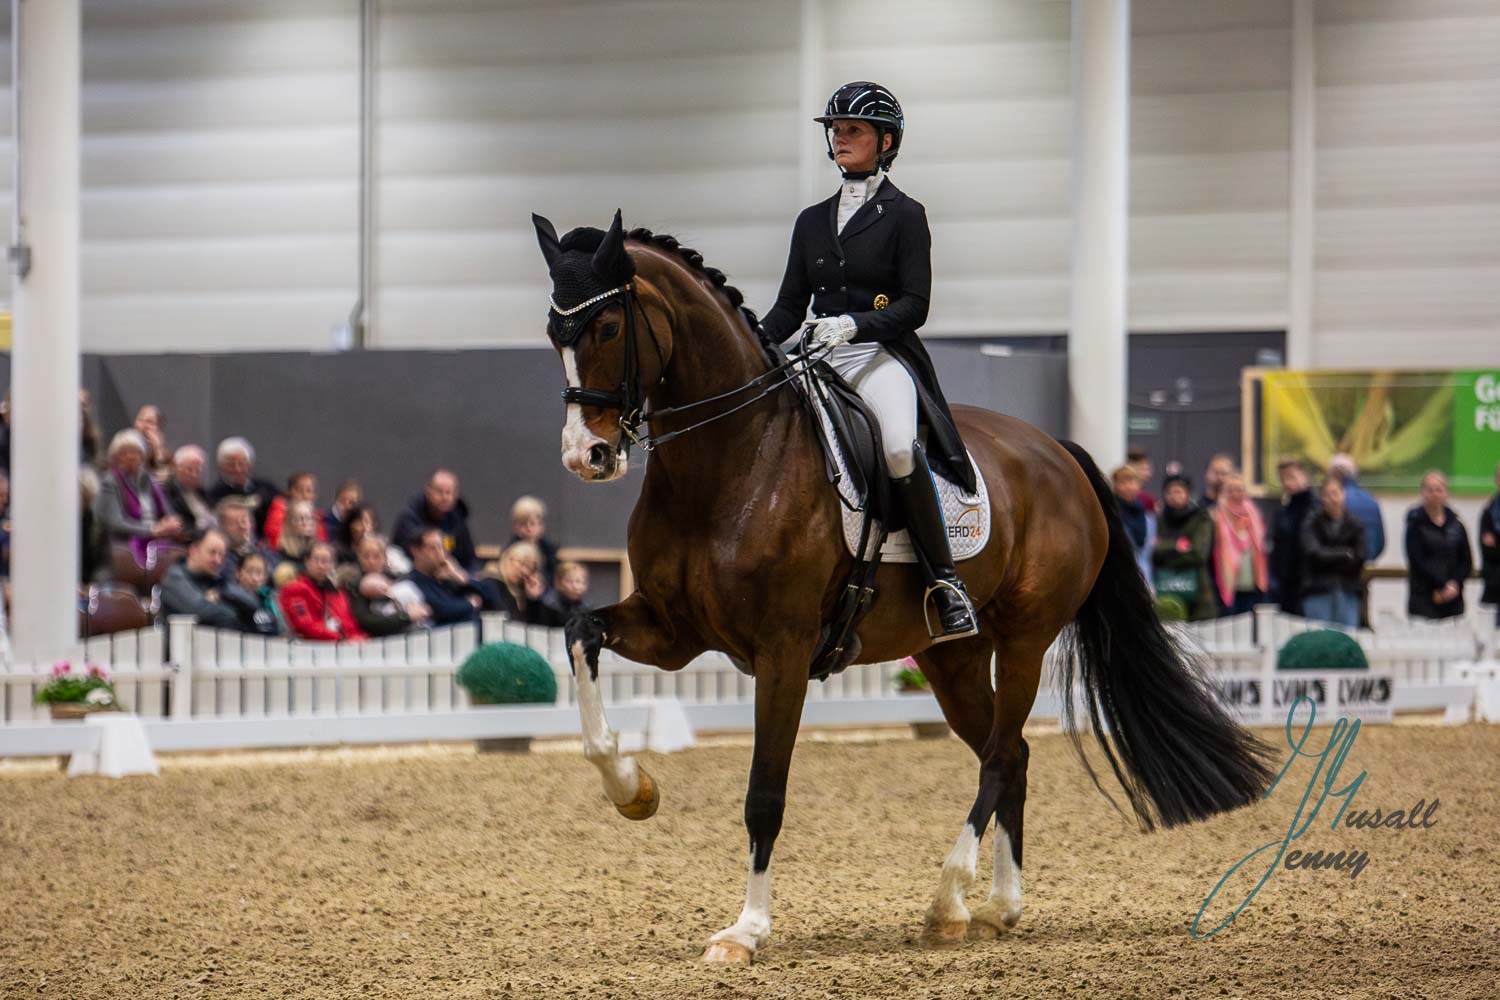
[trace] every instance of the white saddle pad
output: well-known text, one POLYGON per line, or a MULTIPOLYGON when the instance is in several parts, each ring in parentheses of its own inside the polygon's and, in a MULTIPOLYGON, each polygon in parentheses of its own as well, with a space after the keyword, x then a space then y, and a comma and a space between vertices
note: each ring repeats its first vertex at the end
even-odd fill
MULTIPOLYGON (((971 558, 982 549, 990 534, 991 513, 986 484, 982 476, 976 474, 977 494, 966 495, 960 487, 933 470, 953 558, 956 562, 971 558)), ((825 438, 832 444, 839 472, 838 490, 844 501, 842 513, 846 547, 851 554, 858 554, 863 498, 858 496, 850 479, 848 466, 829 417, 821 405, 816 405, 825 438)), ((880 550, 884 562, 915 563, 916 555, 907 531, 902 530, 889 535, 880 550)), ((880 526, 878 521, 871 524, 871 541, 879 536, 880 526)), ((978 471, 970 453, 970 464, 978 471)))

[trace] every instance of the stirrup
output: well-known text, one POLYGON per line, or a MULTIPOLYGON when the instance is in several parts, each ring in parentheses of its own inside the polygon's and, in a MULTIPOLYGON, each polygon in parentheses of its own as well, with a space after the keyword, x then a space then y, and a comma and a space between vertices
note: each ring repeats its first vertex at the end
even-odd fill
MULTIPOLYGON (((972 601, 965 588, 953 582, 939 579, 928 586, 923 596, 923 607, 924 623, 928 629, 929 637, 934 644, 941 642, 972 636, 978 634, 977 617, 972 601), (932 595, 942 589, 950 590, 958 595, 963 604, 971 625, 967 630, 950 632, 933 630, 931 623, 932 619, 928 612, 932 595)), ((937 617, 941 629, 942 617, 940 613, 937 617)))

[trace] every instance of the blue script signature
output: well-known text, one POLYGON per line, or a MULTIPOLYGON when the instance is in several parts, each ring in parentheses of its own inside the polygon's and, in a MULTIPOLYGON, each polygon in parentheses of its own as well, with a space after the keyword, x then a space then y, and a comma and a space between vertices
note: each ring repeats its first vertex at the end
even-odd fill
MULTIPOLYGON (((1301 837, 1309 828, 1329 797, 1343 799, 1329 827, 1335 829, 1367 776, 1367 771, 1362 771, 1341 788, 1335 788, 1342 768, 1359 733, 1361 721, 1339 718, 1332 727, 1328 744, 1320 751, 1303 750, 1313 726, 1317 706, 1308 697, 1299 697, 1290 708, 1285 727, 1288 744, 1292 752, 1282 769, 1265 793, 1268 798, 1299 756, 1314 758, 1318 761, 1285 836, 1253 850, 1230 868, 1208 894, 1189 930, 1194 939, 1208 938, 1228 926, 1253 899, 1281 863, 1291 842, 1301 837), (1261 878, 1228 917, 1209 930, 1200 932, 1199 925, 1207 908, 1227 881, 1248 862, 1274 849, 1275 853, 1261 878), (1308 708, 1307 720, 1300 735, 1294 738, 1293 723, 1299 706, 1305 702, 1308 708), (1308 812, 1308 801, 1314 798, 1314 789, 1321 781, 1322 788, 1308 812)), ((1367 859, 1361 858, 1354 873, 1356 877, 1367 859)), ((1290 857, 1289 868, 1298 858, 1290 857)))

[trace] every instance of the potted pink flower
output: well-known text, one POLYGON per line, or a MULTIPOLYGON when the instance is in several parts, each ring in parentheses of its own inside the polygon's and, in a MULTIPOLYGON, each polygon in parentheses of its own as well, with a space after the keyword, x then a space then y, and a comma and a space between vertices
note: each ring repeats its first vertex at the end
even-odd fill
POLYGON ((116 711, 120 709, 114 688, 104 668, 94 664, 87 665, 83 673, 74 673, 70 663, 62 662, 52 666, 50 680, 37 691, 35 703, 48 705, 53 720, 76 720, 94 712, 105 711, 116 711))

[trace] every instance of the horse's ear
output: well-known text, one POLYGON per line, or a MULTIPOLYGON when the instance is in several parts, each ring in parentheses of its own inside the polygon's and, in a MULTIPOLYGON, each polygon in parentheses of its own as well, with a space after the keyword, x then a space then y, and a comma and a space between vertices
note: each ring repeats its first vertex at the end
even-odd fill
POLYGON ((554 263, 562 253, 558 236, 552 223, 546 218, 534 213, 531 217, 536 231, 541 251, 550 269, 554 263))
POLYGON ((631 267, 624 246, 624 238, 621 211, 617 209, 612 223, 602 242, 593 256, 591 266, 595 273, 607 280, 630 275, 631 267))

